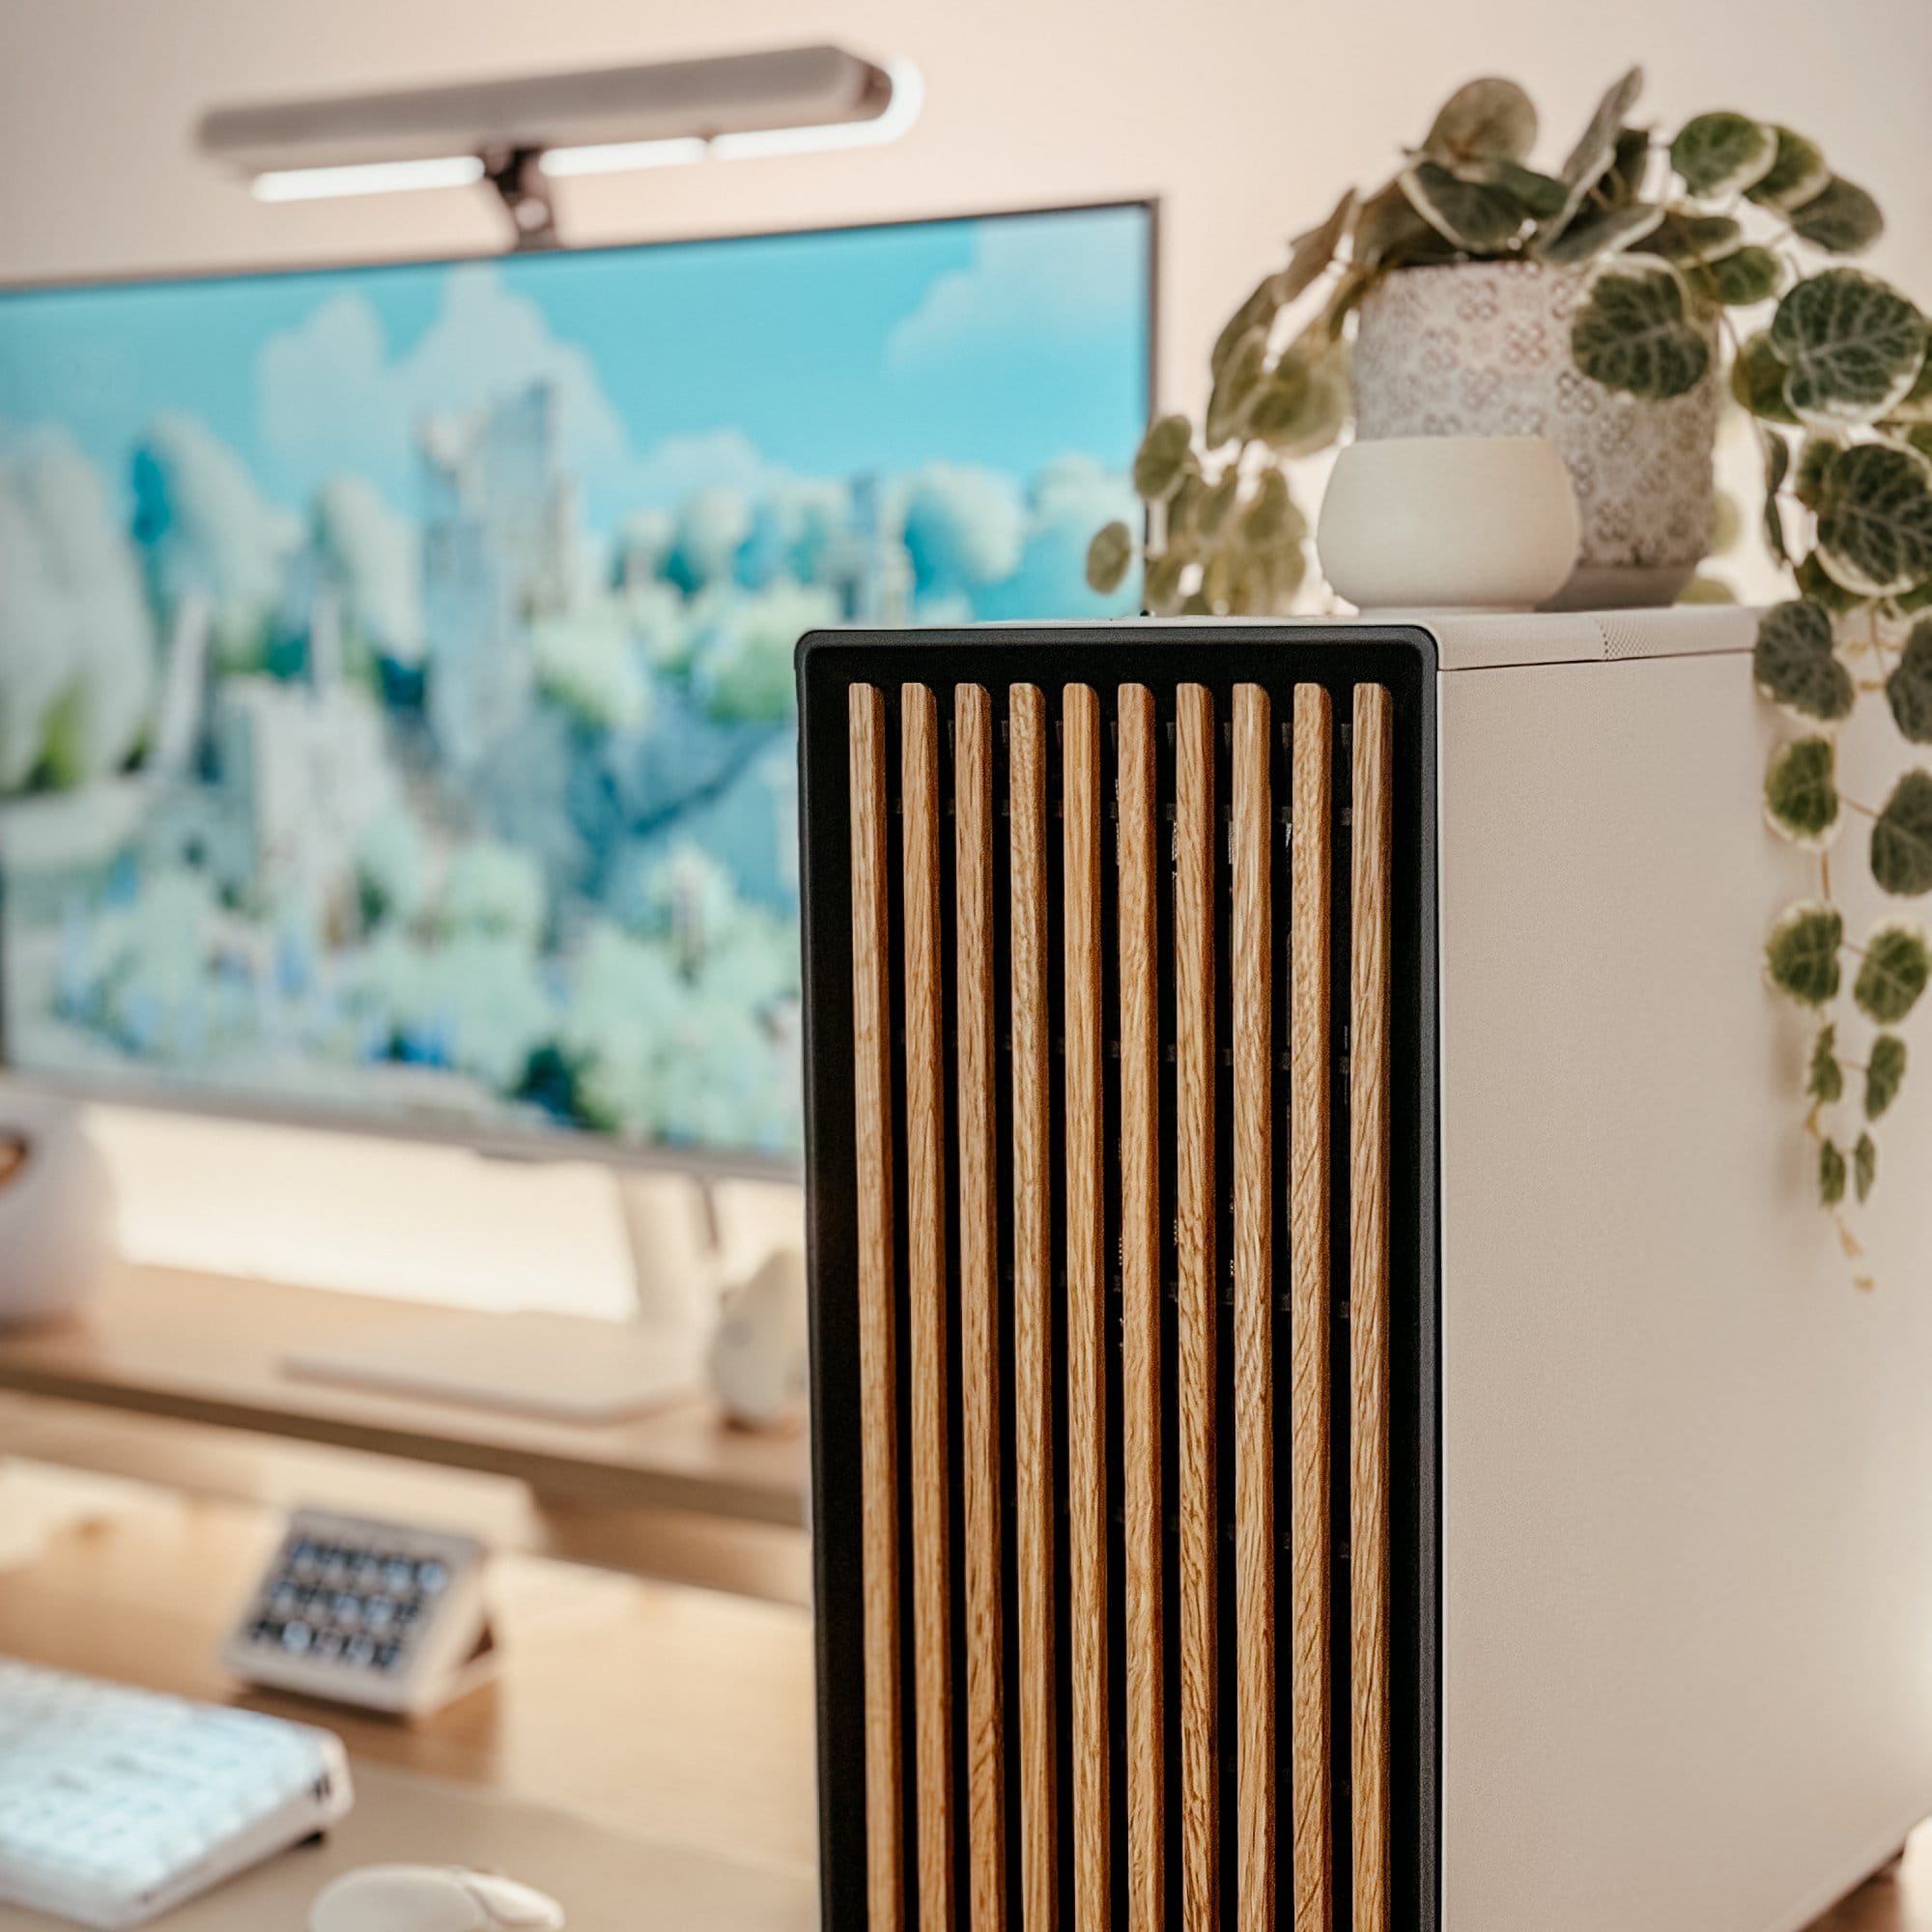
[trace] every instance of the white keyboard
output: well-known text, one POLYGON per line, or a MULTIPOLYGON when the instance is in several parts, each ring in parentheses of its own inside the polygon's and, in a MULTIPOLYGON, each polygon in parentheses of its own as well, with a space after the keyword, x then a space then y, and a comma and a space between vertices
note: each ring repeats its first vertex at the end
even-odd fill
POLYGON ((349 1809, 352 1794, 342 1747, 331 1734, 249 1712, 204 1705, 0 1659, 0 1899, 104 1929, 136 1925, 330 1825, 349 1809))

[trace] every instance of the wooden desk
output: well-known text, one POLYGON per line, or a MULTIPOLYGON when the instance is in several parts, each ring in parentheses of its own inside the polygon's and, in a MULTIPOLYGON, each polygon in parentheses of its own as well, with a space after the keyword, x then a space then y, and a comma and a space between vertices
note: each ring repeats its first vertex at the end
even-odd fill
MULTIPOLYGON (((329 1871, 387 1860, 467 1862, 504 1869, 554 1889, 570 1905, 572 1932, 643 1932, 656 1923, 730 1932, 805 1932, 816 1922, 810 1626, 804 1611, 510 1556, 494 1564, 491 1594, 505 1654, 497 1680, 433 1719, 410 1726, 270 1693, 240 1696, 249 1706, 334 1728, 348 1745, 360 1797, 355 1810, 323 1852, 292 1854, 164 1922, 172 1932, 302 1932, 307 1902, 329 1871)), ((214 1662, 220 1634, 276 1535, 271 1513, 158 1496, 96 1526, 62 1531, 35 1563, 0 1576, 0 1653, 209 1700, 237 1695, 214 1662)), ((51 1920, 0 1908, 0 1932, 44 1932, 51 1920)))
POLYGON ((385 1325, 471 1321, 469 1316, 410 1303, 184 1271, 124 1264, 80 1318, 0 1334, 0 1389, 519 1479, 547 1499, 674 1511, 794 1530, 804 1523, 806 1463, 802 1437, 756 1435, 728 1428, 708 1400, 694 1398, 618 1424, 574 1425, 295 1378, 281 1366, 293 1353, 322 1349, 385 1325))
MULTIPOLYGON (((492 1592, 506 1653, 497 1682, 419 1726, 360 1718, 270 1693, 241 1698, 253 1707, 335 1727, 349 1745, 361 1796, 356 1813, 321 1854, 292 1854, 164 1922, 167 1932, 303 1932, 305 1904, 328 1873, 361 1862, 428 1859, 497 1866, 552 1888, 570 1904, 572 1932, 808 1932, 816 1922, 810 1631, 804 1611, 510 1556, 496 1562, 492 1592)), ((269 1550, 276 1527, 270 1514, 220 1503, 159 1498, 98 1527, 65 1531, 32 1566, 0 1576, 0 1653, 209 1699, 234 1694, 213 1661, 228 1616, 269 1550)), ((1932 1825, 1918 1833, 1901 1865, 1868 1884, 1819 1921, 1812 1932, 1932 1932, 1932 1825)), ((0 1908, 0 1932, 50 1932, 51 1920, 0 1908)))

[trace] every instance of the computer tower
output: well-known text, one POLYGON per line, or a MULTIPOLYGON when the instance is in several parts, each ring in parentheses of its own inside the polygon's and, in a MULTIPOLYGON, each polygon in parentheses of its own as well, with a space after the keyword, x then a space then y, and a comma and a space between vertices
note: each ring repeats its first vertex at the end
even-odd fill
MULTIPOLYGON (((1802 1101, 1810 1030, 1762 980, 1765 928, 1814 882, 1816 862, 1769 835, 1758 801, 1777 721, 1752 690, 1750 612, 1703 610, 1296 624, 1112 624, 811 636, 799 654, 824 1907, 827 1926, 1291 1926, 1387 1932, 1794 1932, 1889 1855, 1932 1805, 1932 1175, 1922 1096, 1898 1101, 1855 1263, 1819 1208, 1802 1101)), ((1852 936, 1885 909, 1861 896, 1838 870, 1852 936)))

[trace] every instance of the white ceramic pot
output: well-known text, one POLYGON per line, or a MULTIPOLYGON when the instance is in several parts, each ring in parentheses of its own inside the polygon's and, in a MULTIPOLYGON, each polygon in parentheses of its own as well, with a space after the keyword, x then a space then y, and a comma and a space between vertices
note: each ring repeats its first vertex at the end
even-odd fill
POLYGON ((1323 498, 1316 542, 1322 571, 1337 592, 1365 611, 1434 609, 1528 611, 1541 607, 1569 582, 1577 551, 1579 523, 1569 475, 1554 443, 1535 437, 1419 437, 1352 443, 1339 453, 1323 498))
POLYGON ((1710 546, 1715 507, 1713 459, 1720 400, 1716 373, 1685 396, 1655 404, 1606 390, 1576 370, 1569 344, 1572 310, 1581 285, 1578 274, 1527 262, 1455 264, 1400 270, 1383 280, 1362 304, 1353 361, 1357 439, 1364 441, 1415 437, 1545 437, 1556 445, 1571 473, 1582 528, 1573 576, 1551 598, 1552 609, 1666 604, 1677 598, 1710 546))

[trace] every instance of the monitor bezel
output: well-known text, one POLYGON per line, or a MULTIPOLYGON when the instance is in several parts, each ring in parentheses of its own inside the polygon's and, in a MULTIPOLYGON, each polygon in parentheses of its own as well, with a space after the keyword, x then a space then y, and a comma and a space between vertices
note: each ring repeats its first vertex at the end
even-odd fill
MULTIPOLYGON (((491 1158, 533 1162, 585 1161, 623 1169, 683 1172, 702 1179, 799 1180, 804 1154, 775 1154, 606 1136, 579 1127, 502 1126, 302 1102, 226 1089, 185 1088, 17 1065, 10 1051, 6 988, 6 870, 0 865, 0 1083, 24 1091, 131 1110, 465 1149, 491 1158)), ((870 232, 1137 210, 1147 220, 1147 349, 1143 418, 1152 421, 1158 393, 1161 290, 1161 201, 1151 194, 921 215, 898 215, 810 225, 670 235, 530 251, 526 256, 508 249, 278 263, 269 268, 163 269, 75 276, 0 279, 0 301, 11 296, 105 289, 268 281, 306 275, 444 268, 516 259, 641 253, 767 241, 824 239, 870 232)))

